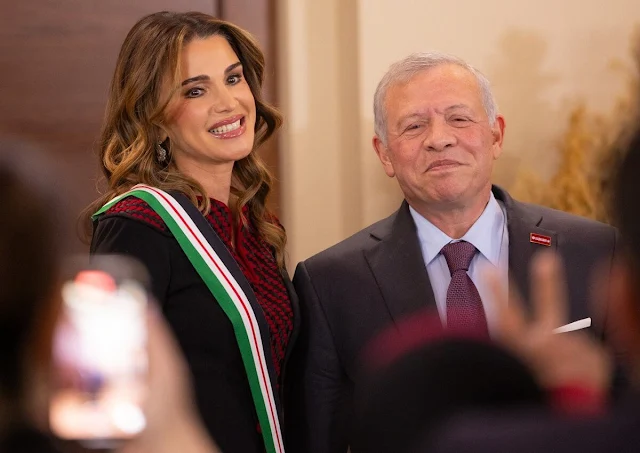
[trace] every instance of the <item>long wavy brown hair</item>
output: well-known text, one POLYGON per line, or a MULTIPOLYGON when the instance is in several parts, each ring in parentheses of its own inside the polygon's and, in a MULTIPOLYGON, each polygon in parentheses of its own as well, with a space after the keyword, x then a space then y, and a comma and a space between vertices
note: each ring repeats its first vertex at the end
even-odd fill
POLYGON ((271 188, 272 177, 256 151, 281 125, 282 118, 278 111, 263 99, 262 90, 265 64, 264 57, 255 40, 249 33, 230 23, 199 12, 178 13, 165 11, 148 15, 136 23, 127 35, 120 51, 111 85, 99 148, 101 167, 108 184, 108 190, 97 200, 88 207, 85 214, 87 231, 90 231, 90 216, 106 202, 137 184, 143 183, 165 190, 177 190, 187 195, 204 215, 210 211, 210 202, 203 189, 197 181, 179 172, 172 161, 160 163, 156 155, 156 146, 160 141, 165 112, 173 94, 179 89, 180 53, 189 42, 217 35, 224 36, 242 63, 244 75, 254 97, 256 106, 255 139, 253 149, 247 157, 235 162, 232 173, 230 206, 235 222, 251 223, 274 251, 278 265, 284 270, 285 231, 265 205, 271 188), (162 86, 168 75, 172 75, 173 89, 163 96, 162 86), (248 207, 248 219, 242 214, 244 205, 248 207))

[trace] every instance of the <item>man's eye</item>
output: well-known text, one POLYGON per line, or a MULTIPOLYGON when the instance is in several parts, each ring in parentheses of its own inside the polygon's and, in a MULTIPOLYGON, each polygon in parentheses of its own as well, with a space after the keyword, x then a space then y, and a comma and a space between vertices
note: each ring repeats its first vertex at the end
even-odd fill
POLYGON ((452 117, 449 121, 453 123, 455 125, 465 125, 469 123, 470 121, 470 119, 466 117, 452 117))

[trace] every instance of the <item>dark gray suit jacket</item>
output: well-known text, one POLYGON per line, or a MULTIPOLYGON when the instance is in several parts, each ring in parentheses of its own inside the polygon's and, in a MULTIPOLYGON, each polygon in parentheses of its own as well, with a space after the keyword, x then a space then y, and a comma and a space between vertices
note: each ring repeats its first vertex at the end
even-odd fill
MULTIPOLYGON (((436 309, 435 300, 423 259, 413 220, 407 205, 405 201, 397 212, 299 264, 293 282, 300 299, 302 318, 301 334, 292 358, 285 405, 289 451, 295 453, 345 453, 348 447, 353 392, 358 383, 362 352, 370 340, 385 328, 409 315, 430 308, 436 309)), ((529 264, 534 252, 546 247, 530 242, 530 233, 551 237, 551 247, 564 258, 569 286, 570 322, 594 315, 590 311, 589 296, 593 281, 591 273, 595 265, 604 262, 610 266, 618 241, 616 230, 610 226, 544 207, 517 202, 495 185, 492 190, 506 210, 509 239, 509 265, 512 276, 527 301, 530 288, 528 273, 529 264)))

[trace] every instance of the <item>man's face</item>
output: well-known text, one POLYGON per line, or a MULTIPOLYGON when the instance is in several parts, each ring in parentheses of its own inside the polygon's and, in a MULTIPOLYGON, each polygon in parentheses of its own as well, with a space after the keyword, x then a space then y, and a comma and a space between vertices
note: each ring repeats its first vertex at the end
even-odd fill
POLYGON ((417 209, 421 206, 428 208, 461 208, 488 197, 491 185, 490 181, 493 162, 501 153, 505 119, 499 116, 491 126, 482 103, 481 90, 474 75, 458 65, 446 64, 419 73, 407 82, 391 86, 387 92, 385 102, 387 118, 387 142, 386 147, 378 136, 373 138, 374 147, 388 176, 397 178, 401 188, 409 203, 417 209))

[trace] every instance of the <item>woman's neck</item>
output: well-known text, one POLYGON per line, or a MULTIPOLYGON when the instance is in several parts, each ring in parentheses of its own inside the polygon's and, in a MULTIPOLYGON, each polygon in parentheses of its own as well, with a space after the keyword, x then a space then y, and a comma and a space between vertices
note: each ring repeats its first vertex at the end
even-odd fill
POLYGON ((229 206, 233 163, 222 165, 206 166, 191 162, 182 165, 178 162, 175 163, 180 172, 192 178, 200 184, 204 191, 204 195, 210 198, 213 198, 229 206))
POLYGON ((222 186, 209 182, 209 184, 204 184, 200 181, 198 181, 203 188, 207 197, 212 198, 221 202, 228 206, 230 199, 230 184, 222 186))

